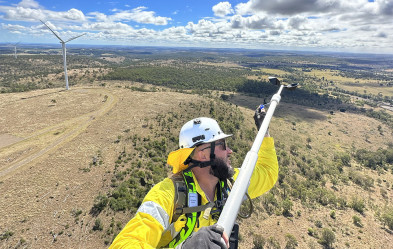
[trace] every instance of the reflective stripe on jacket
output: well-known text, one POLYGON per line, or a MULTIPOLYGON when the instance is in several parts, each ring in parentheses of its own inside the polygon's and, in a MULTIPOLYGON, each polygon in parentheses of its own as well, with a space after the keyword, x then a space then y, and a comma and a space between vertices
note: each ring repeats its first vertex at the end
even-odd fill
MULTIPOLYGON (((181 228, 185 225, 186 219, 184 215, 180 216, 176 222, 172 223, 172 219, 175 196, 175 191, 173 183, 170 178, 166 178, 151 189, 145 197, 134 218, 132 218, 115 239, 110 248, 158 248, 167 245, 181 228)), ((256 198, 272 188, 277 180, 278 176, 278 163, 274 145, 274 141, 272 137, 265 137, 258 153, 258 160, 252 176, 248 192, 251 198, 256 198)), ((199 218, 199 224, 195 227, 194 232, 205 226, 213 225, 216 221, 210 215, 209 219, 205 219, 202 214, 199 218)), ((193 176, 197 191, 202 197, 202 205, 208 203, 206 196, 200 187, 194 175, 193 176)), ((239 168, 235 168, 235 172, 234 179, 236 179, 239 172, 239 168)))

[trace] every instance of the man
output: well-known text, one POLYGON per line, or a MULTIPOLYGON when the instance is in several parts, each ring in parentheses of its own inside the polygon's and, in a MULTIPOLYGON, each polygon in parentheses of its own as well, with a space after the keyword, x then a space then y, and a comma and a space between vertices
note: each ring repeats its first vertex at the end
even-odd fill
MULTIPOLYGON (((201 117, 188 122, 182 127, 179 137, 179 150, 170 153, 168 157, 168 164, 172 166, 175 175, 171 178, 167 178, 153 187, 146 196, 136 214, 118 235, 113 242, 110 248, 159 248, 163 247, 190 248, 228 248, 228 236, 223 233, 223 228, 215 225, 228 195, 228 179, 237 177, 240 169, 232 169, 230 158, 232 152, 225 139, 233 135, 228 135, 223 132, 216 121, 210 118, 201 117), (226 242, 222 243, 221 238, 226 242)), ((278 177, 278 163, 273 140, 267 132, 258 154, 258 160, 249 185, 248 193, 251 198, 259 196, 273 187, 278 177)), ((259 130, 264 116, 264 110, 257 110, 254 118, 259 130)))

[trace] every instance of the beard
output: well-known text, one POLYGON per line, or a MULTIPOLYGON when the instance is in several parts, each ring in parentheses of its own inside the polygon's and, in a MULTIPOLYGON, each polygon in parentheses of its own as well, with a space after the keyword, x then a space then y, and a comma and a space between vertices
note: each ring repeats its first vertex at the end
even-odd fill
POLYGON ((221 180, 225 180, 231 178, 234 174, 234 169, 226 163, 220 158, 215 158, 211 166, 210 170, 210 174, 215 176, 221 180))

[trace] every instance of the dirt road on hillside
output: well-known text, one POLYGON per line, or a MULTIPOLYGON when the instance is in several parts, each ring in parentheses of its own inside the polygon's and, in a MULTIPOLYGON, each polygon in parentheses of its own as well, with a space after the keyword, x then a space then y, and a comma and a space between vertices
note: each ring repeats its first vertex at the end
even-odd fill
POLYGON ((82 115, 45 128, 37 131, 29 136, 21 140, 19 139, 14 143, 5 147, 0 149, 0 158, 3 162, 0 167, 0 180, 9 177, 12 173, 26 165, 32 161, 46 154, 58 146, 63 144, 75 137, 83 131, 97 118, 107 113, 116 104, 118 100, 116 96, 102 89, 77 89, 73 91, 79 91, 100 92, 101 94, 105 94, 102 102, 104 102, 100 109, 82 115), (24 151, 28 153, 20 153, 20 151, 24 151))

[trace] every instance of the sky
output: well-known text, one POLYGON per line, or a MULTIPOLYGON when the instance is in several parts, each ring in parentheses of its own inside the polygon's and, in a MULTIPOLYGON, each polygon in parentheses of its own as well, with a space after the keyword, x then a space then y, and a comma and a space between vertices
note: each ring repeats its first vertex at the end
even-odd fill
POLYGON ((107 1, 97 0, 93 1, 77 0, 24 0, 8 1, 0 0, 0 43, 58 43, 57 39, 40 20, 44 21, 61 38, 65 41, 85 33, 86 34, 68 42, 75 44, 146 46, 229 48, 269 49, 274 50, 322 51, 378 53, 386 53, 393 54, 393 0, 241 0, 225 1, 203 0, 117 0, 107 1))

